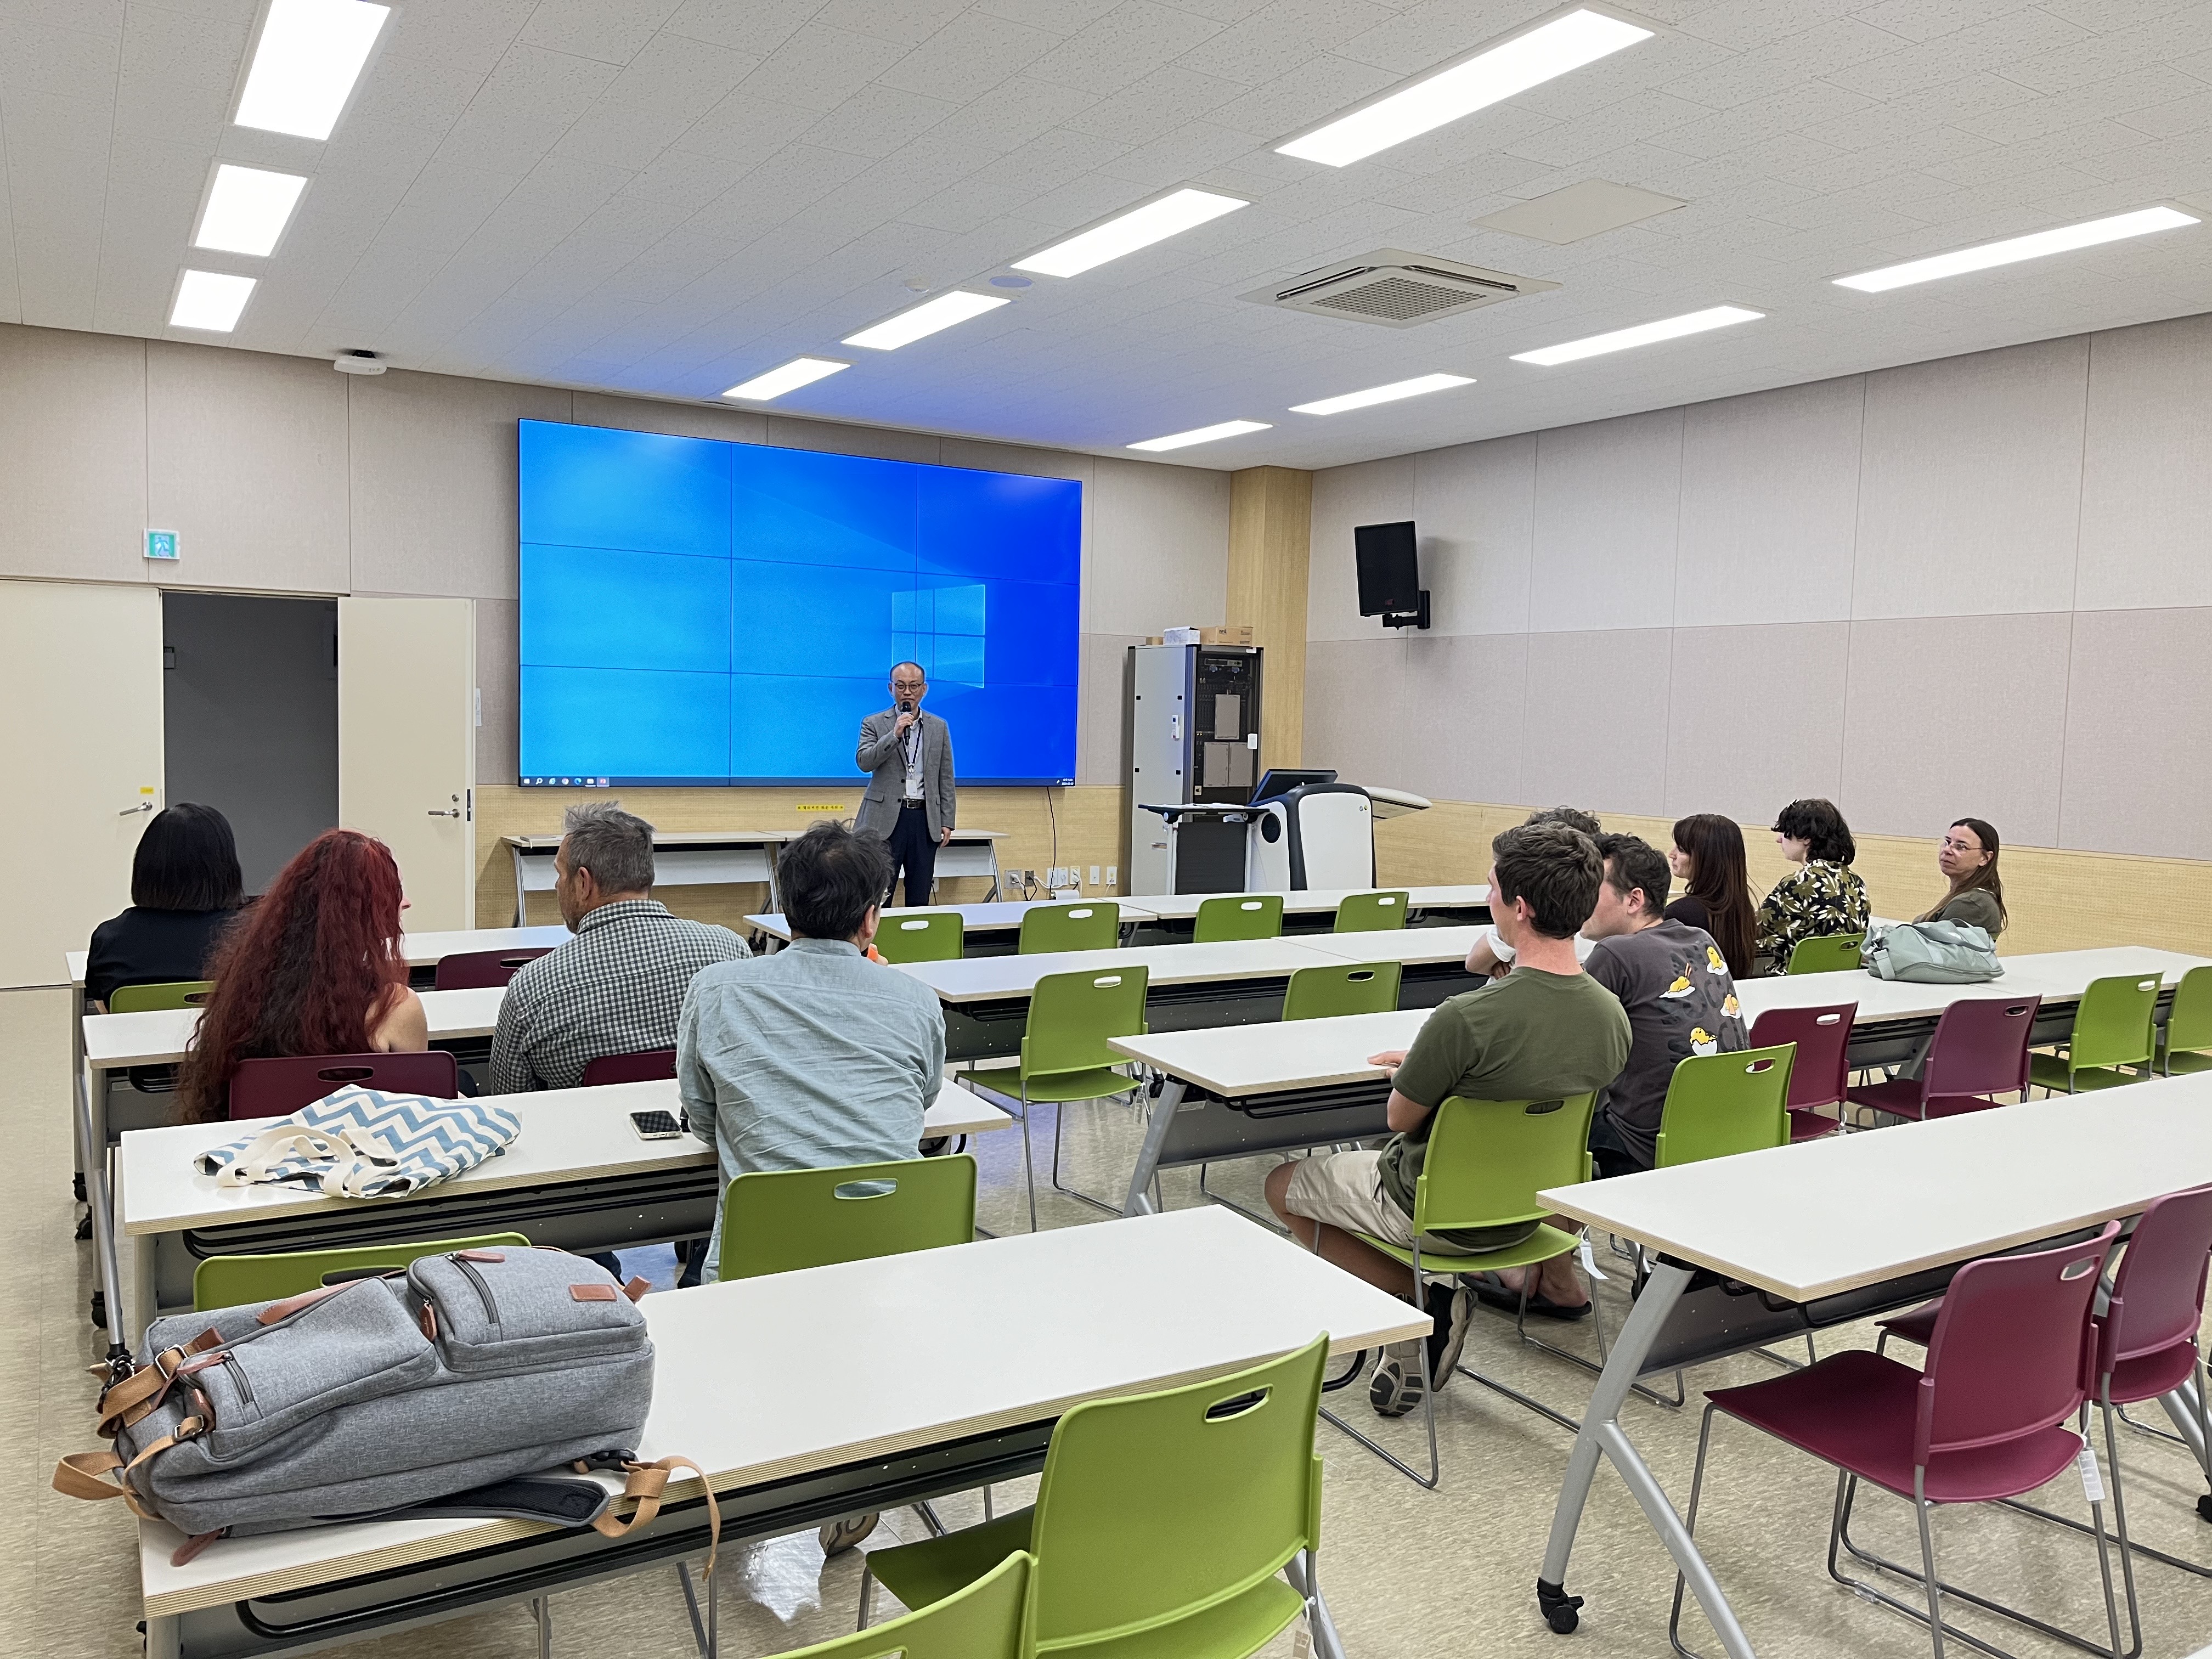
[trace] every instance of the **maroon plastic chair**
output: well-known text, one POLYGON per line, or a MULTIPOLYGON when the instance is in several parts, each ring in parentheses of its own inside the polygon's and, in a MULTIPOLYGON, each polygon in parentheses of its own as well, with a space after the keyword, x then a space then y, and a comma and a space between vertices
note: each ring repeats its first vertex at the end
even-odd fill
POLYGON ((676 1076, 676 1051, 673 1048, 600 1057, 587 1062, 581 1077, 584 1087, 642 1081, 672 1079, 676 1076))
POLYGON ((549 953, 553 947, 534 947, 514 950, 453 953, 441 958, 436 965, 434 988, 442 990, 505 987, 517 970, 527 963, 549 953))
POLYGON ((1852 1088, 1849 1101, 1899 1118, 1922 1121, 1990 1109, 2004 1103, 1987 1097, 2018 1092, 2024 1099, 2030 1066, 2029 1046, 2040 1003, 2039 994, 2014 997, 1967 999, 1951 1003, 1941 1017, 1918 1079, 1901 1079, 1852 1088))
MULTIPOLYGON (((1938 1576, 1931 1519, 1934 1506, 2014 1499, 2050 1481, 2074 1463, 2087 1443, 2068 1425, 2085 1414, 2094 1338, 2090 1316, 2103 1263, 2120 1230, 2113 1222, 2093 1239, 2057 1249, 1974 1261, 1954 1275, 1936 1319, 1923 1372, 1867 1350, 1848 1351, 1773 1380, 1709 1393, 1686 1525, 1693 1534, 1714 1414, 1724 1413, 1834 1466, 1839 1475, 1826 1565, 1836 1581, 1927 1625, 1939 1659, 1946 1635, 1965 1638, 1942 1621, 1942 1596, 1948 1594, 2083 1647, 2119 1653, 2118 1617, 2100 1501, 2090 1504, 2111 1640, 2109 1649, 1944 1583, 1938 1576), (1913 1504, 1922 1552, 1921 1572, 1858 1548, 1847 1532, 1860 1482, 1869 1481, 1913 1504), (1838 1548, 1923 1586, 1925 1612, 1839 1570, 1838 1548)), ((1669 1635, 1678 1650, 1683 1583, 1678 1573, 1669 1635)))
POLYGON ((1841 1118, 1824 1115, 1817 1108, 1844 1106, 1848 1088, 1848 1048, 1857 1004, 1850 1002, 1826 1006, 1773 1009, 1759 1016, 1749 1035, 1747 1047, 1753 1048, 1793 1042, 1797 1045, 1786 1101, 1792 1143, 1825 1136, 1842 1129, 1841 1118))
POLYGON ((449 1051, 416 1052, 253 1059, 240 1061, 228 1085, 228 1117, 234 1119, 287 1115, 343 1087, 353 1086, 450 1099, 459 1097, 458 1065, 449 1051))
MULTIPOLYGON (((2200 1436, 2212 1427, 2198 1340, 2212 1256, 2212 1187, 2201 1187, 2157 1199, 2147 1208, 2129 1236, 2103 1313, 2092 1315, 2096 1329, 2093 1372, 2094 1397, 2101 1410, 2116 1532, 2119 1540, 2131 1643, 2124 1659, 2141 1653, 2144 1637, 2131 1558, 2136 1553, 2201 1577, 2212 1578, 2211 1569, 2130 1540, 2116 1419, 2127 1406, 2155 1400, 2195 1382, 2200 1436)), ((1882 1322, 1884 1343, 1892 1336, 1924 1346, 1931 1339, 1943 1303, 1940 1301, 1882 1322)), ((2078 1522, 2022 1504, 2014 1506, 2077 1531, 2087 1531, 2078 1522)), ((2199 1500, 2199 1511, 2212 1520, 2212 1497, 2199 1500)))

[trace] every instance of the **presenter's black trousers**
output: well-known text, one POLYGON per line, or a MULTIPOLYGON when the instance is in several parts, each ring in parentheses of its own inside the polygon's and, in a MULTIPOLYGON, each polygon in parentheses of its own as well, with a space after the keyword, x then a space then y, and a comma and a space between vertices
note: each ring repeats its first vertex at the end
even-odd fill
POLYGON ((929 831, 927 809, 925 804, 904 804, 887 843, 893 859, 892 890, 895 893, 900 871, 904 871, 907 906, 930 905, 938 842, 929 831))

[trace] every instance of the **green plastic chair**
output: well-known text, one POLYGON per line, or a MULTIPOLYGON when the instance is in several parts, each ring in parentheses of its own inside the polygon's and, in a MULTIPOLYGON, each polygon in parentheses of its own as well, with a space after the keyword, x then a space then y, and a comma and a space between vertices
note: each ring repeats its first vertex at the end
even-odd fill
POLYGON ((923 1609, 850 1635, 787 1653, 781 1659, 1029 1659, 1026 1620, 1035 1558, 1026 1551, 1015 1551, 984 1576, 923 1609))
POLYGON ((1033 906, 1023 914, 1018 950, 1022 954, 1115 948, 1120 939, 1119 904, 1111 901, 1085 901, 1076 902, 1033 906))
POLYGON ((193 1301, 195 1312, 277 1300, 347 1279, 378 1276, 403 1269, 418 1257, 469 1249, 530 1249, 530 1240, 520 1233, 506 1232, 471 1237, 422 1242, 397 1242, 386 1244, 289 1254, 218 1256, 204 1259, 194 1271, 193 1301))
MULTIPOLYGON (((1594 1176, 1588 1143, 1596 1096, 1595 1091, 1557 1099, 1494 1102, 1449 1097, 1437 1109, 1414 1194, 1412 1249, 1363 1233, 1361 1242, 1407 1267, 1413 1276, 1415 1306, 1424 1305, 1426 1282, 1466 1273, 1532 1266, 1575 1249, 1577 1237, 1546 1224, 1550 1209, 1535 1197, 1538 1191, 1584 1182, 1594 1176), (1442 1231, 1507 1226, 1533 1222, 1536 1230, 1521 1243, 1485 1253, 1421 1255, 1419 1240, 1442 1231)), ((1428 1376, 1429 1354, 1425 1340, 1419 1352, 1425 1384, 1423 1407, 1430 1453, 1427 1476, 1326 1409, 1321 1415, 1420 1486, 1432 1490, 1441 1479, 1435 1419, 1436 1382, 1428 1376)), ((1462 1365, 1460 1372, 1570 1429, 1579 1429, 1574 1419, 1492 1376, 1462 1365)))
POLYGON ((1410 896, 1407 890, 1384 890, 1349 895, 1338 904, 1333 930, 1338 933, 1371 931, 1395 931, 1405 927, 1410 896))
POLYGON ((1795 1042, 1726 1053, 1690 1056, 1678 1063, 1671 1079, 1656 1138, 1655 1168, 1664 1168, 1790 1144, 1786 1103, 1796 1051, 1795 1042))
POLYGON ((1302 968, 1293 971, 1288 981, 1282 1018, 1285 1021, 1337 1017, 1395 1011, 1398 1006, 1402 965, 1394 961, 1302 968))
POLYGON ((2072 1031, 2062 1054, 2034 1054, 2030 1056, 2029 1084, 2051 1092, 2074 1093, 2132 1083, 2151 1076, 2155 1039, 2153 1023, 2163 975, 2154 970, 2147 974, 2109 976, 2090 981, 2078 1006, 2072 1031), (2123 1073, 2122 1066, 2136 1068, 2123 1073))
POLYGON ((1861 933, 1810 937, 1800 939, 1793 948, 1785 972, 1790 975, 1852 970, 1861 968, 1861 951, 1866 935, 1861 933))
POLYGON ((874 942, 878 954, 889 963, 960 959, 964 951, 964 923, 957 911, 945 910, 883 915, 874 942))
POLYGON ((1194 920, 1193 939, 1197 944, 1279 938, 1282 933, 1283 897, 1279 894, 1222 895, 1202 900, 1194 920))
POLYGON ((2212 965, 2190 969, 2180 979, 2168 1011, 2167 1022, 2160 1034, 2159 1067, 2166 1075, 2212 1070, 2212 965))
POLYGON ((1322 1467, 1314 1450, 1315 1423, 1328 1342, 1324 1334, 1297 1352, 1237 1374, 1152 1394, 1081 1402, 1055 1424, 1035 1506, 983 1525, 867 1554, 860 1611, 865 1624, 877 1581, 911 1608, 932 1607, 976 1580, 1010 1553, 1026 1548, 1035 1559, 1030 1607, 1032 1651, 1120 1659, 1239 1659, 1263 1646, 1305 1610, 1324 1618, 1326 1609, 1277 1576, 1297 1559, 1304 1584, 1316 1585, 1322 1467))
POLYGON ((728 1182, 723 1194, 718 1279, 726 1281, 969 1243, 974 1239, 976 1164, 971 1156, 960 1155, 801 1170, 743 1173, 728 1182))
POLYGON ((112 1013, 173 1010, 204 1006, 214 988, 213 981, 196 981, 118 987, 108 1000, 108 1008, 112 1013))

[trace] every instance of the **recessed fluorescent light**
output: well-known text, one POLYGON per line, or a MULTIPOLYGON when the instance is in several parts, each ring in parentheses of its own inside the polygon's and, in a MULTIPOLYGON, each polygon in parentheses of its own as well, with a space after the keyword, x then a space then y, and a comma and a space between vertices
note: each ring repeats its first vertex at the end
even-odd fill
POLYGON ((845 363, 803 356, 731 388, 721 394, 725 398, 754 401, 769 401, 850 367, 845 363))
POLYGON ((193 243, 194 246, 266 258, 277 242, 307 180, 303 177, 228 164, 219 166, 193 243))
POLYGON ((1292 412, 1325 416, 1475 383, 1472 378, 1438 373, 1293 406, 1292 412))
POLYGON ((1765 314, 1739 307, 1724 305, 1514 356, 1512 361, 1551 366, 1644 345, 1760 319, 1765 314))
POLYGON ((220 332, 231 332, 256 286, 256 278, 188 269, 183 272, 169 321, 170 326, 220 332))
POLYGON ((1278 147, 1278 153, 1340 167, 1432 130, 1654 36, 1655 30, 1588 9, 1578 8, 1532 27, 1278 147))
POLYGON ((366 0, 272 0, 234 119, 236 125, 323 141, 329 137, 391 9, 366 0))
POLYGON ((846 338, 842 343, 849 346, 885 350, 896 349, 1011 302, 1006 298, 955 290, 935 297, 846 338))
POLYGON ((1875 293, 1906 286, 2201 222, 2198 218, 2170 208, 2158 206, 1945 253, 1832 280, 1838 285, 1875 293))
POLYGON ((1186 187, 1137 208, 1015 263, 1013 269, 1064 277, 1076 275, 1248 205, 1247 201, 1211 191, 1186 187))
POLYGON ((1155 453, 1176 449, 1270 428, 1271 423, 1243 420, 1233 420, 1127 445, 1129 449, 1155 453))

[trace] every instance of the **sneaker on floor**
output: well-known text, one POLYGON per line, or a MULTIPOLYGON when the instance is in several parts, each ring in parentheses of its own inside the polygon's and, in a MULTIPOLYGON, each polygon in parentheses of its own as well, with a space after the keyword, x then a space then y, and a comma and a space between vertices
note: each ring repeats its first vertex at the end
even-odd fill
POLYGON ((852 1548, 870 1535, 877 1526, 879 1517, 878 1513, 872 1512, 863 1515, 844 1517, 823 1525, 819 1529, 818 1539, 825 1557, 835 1556, 852 1548))
POLYGON ((1476 1303, 1473 1291, 1454 1280, 1451 1284, 1431 1284, 1425 1293, 1426 1310, 1435 1324, 1429 1339, 1430 1377, 1436 1390, 1440 1393, 1447 1387, 1460 1361, 1471 1323, 1472 1310, 1476 1303))
POLYGON ((1425 1385, 1420 1371, 1420 1338, 1389 1343, 1383 1349, 1369 1382, 1370 1403, 1377 1415, 1386 1418, 1401 1418, 1421 1405, 1425 1396, 1425 1385))

